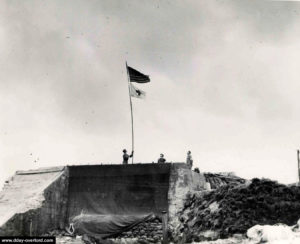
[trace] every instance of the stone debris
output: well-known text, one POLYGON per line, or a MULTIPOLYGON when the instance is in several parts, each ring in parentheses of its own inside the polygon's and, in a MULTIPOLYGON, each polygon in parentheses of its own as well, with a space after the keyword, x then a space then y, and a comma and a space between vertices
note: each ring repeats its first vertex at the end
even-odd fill
POLYGON ((203 192, 200 194, 190 194, 187 199, 183 210, 180 217, 181 225, 178 227, 181 234, 185 238, 187 243, 194 241, 215 240, 219 238, 227 238, 237 233, 241 234, 245 234, 249 228, 257 224, 264 225, 273 225, 277 223, 281 223, 289 225, 295 225, 300 215, 300 188, 296 186, 289 187, 267 179, 254 179, 248 184, 241 185, 233 184, 228 184, 213 191, 203 192), (210 231, 210 235, 207 237, 207 231, 210 231))
POLYGON ((126 232, 123 233, 119 235, 115 240, 131 238, 136 239, 142 244, 144 240, 146 244, 147 243, 157 243, 161 241, 162 239, 162 223, 161 218, 157 217, 144 222, 143 222, 135 226, 126 232))

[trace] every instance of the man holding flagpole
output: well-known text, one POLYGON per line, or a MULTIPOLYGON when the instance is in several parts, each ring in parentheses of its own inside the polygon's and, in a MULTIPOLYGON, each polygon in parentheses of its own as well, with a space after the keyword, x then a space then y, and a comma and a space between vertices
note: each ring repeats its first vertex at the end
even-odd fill
POLYGON ((125 148, 123 151, 123 164, 128 164, 128 161, 130 157, 134 157, 133 156, 134 151, 133 150, 130 156, 129 154, 128 156, 127 151, 125 148))
MULTIPOLYGON (((148 75, 145 75, 133 68, 128 66, 126 61, 126 66, 128 79, 129 99, 130 99, 131 119, 132 139, 132 153, 134 150, 134 134, 133 119, 133 115, 132 102, 131 97, 140 98, 144 98, 146 94, 145 93, 145 92, 136 87, 132 84, 132 82, 139 83, 146 83, 150 82, 150 79, 148 75)), ((132 155, 132 164, 133 162, 133 153, 132 155)))

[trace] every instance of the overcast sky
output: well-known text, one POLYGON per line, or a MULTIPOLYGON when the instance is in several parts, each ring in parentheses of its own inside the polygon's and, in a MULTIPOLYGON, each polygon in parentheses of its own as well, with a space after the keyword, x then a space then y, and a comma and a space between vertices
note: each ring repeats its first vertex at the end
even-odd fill
POLYGON ((133 99, 135 134, 135 162, 156 162, 160 153, 164 153, 167 161, 177 162, 185 161, 187 151, 191 149, 195 167, 199 167, 201 171, 234 171, 238 175, 245 178, 264 177, 288 183, 297 181, 297 164, 296 149, 300 147, 300 67, 300 3, 294 2, 246 1, 147 1, 104 1, 17 1, 0 1, 0 178, 1 182, 17 170, 71 164, 121 163, 123 147, 131 151, 131 128, 128 89, 125 61, 131 66, 150 76, 151 83, 135 85, 147 93, 146 100, 133 99))

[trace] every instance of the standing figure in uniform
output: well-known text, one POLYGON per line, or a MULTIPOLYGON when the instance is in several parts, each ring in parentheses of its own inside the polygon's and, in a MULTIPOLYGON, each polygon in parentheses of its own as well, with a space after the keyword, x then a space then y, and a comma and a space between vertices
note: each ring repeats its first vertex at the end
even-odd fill
POLYGON ((165 157, 164 159, 164 154, 160 154, 160 158, 158 159, 158 163, 165 163, 166 161, 165 157))
POLYGON ((133 150, 130 156, 129 154, 128 156, 127 151, 125 148, 123 151, 123 164, 128 164, 128 159, 133 156, 134 151, 133 150))
POLYGON ((192 169, 193 164, 193 160, 191 155, 191 151, 188 151, 187 153, 187 157, 186 162, 190 169, 192 169))

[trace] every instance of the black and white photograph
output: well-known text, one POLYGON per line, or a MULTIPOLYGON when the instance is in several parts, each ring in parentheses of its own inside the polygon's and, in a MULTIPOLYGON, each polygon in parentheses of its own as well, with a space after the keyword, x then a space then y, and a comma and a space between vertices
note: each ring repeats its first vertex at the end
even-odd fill
POLYGON ((300 1, 241 0, 0 0, 0 243, 125 244, 183 244, 187 243, 218 244, 300 244, 300 1))

